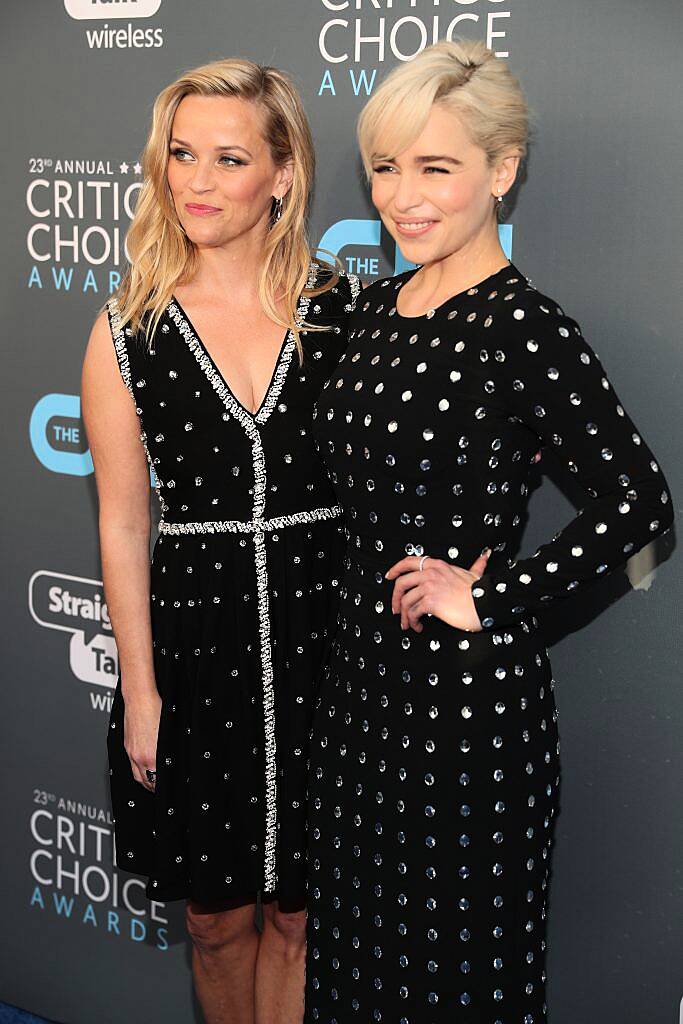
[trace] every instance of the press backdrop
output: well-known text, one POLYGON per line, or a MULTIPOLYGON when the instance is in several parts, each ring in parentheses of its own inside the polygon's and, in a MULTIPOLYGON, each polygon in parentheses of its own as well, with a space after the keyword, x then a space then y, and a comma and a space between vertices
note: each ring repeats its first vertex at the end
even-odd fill
MULTIPOLYGON (((485 38, 521 77, 537 117, 537 138, 505 239, 517 265, 576 318, 605 363, 621 398, 666 471, 677 506, 683 489, 680 458, 681 296, 681 54, 683 19, 679 0, 366 0, 2 0, 0 87, 6 113, 0 150, 2 203, 3 438, 7 446, 2 530, 4 578, 0 593, 5 670, 2 692, 1 998, 68 1024, 180 1024, 195 1019, 180 906, 148 904, 138 879, 114 872, 105 767, 105 728, 118 663, 100 584, 94 479, 80 416, 79 371, 91 321, 123 271, 123 239, 140 183, 139 159, 155 94, 182 70, 224 55, 243 55, 290 70, 304 96, 320 156, 311 234, 367 279, 394 272, 398 260, 367 199, 354 144, 353 124, 368 94, 390 67, 449 32, 485 38)), ((549 994, 552 1024, 675 1024, 679 1018, 683 924, 681 893, 680 732, 683 697, 676 659, 683 583, 671 531, 657 552, 648 549, 602 586, 600 606, 564 608, 552 631, 563 775, 550 905, 549 994)), ((572 514, 571 495, 547 459, 542 465, 551 481, 534 493, 523 552, 531 552, 572 514)))

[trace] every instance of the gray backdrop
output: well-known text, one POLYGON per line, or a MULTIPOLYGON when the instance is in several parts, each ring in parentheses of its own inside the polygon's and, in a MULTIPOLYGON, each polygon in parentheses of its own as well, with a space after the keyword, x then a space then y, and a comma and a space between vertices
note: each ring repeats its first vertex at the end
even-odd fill
MULTIPOLYGON (((339 247, 350 268, 369 278, 395 270, 394 246, 377 242, 376 220, 361 180, 352 130, 368 84, 436 33, 458 32, 490 39, 522 78, 539 125, 527 176, 511 218, 514 262, 577 319, 603 360, 624 403, 663 465, 678 505, 681 351, 680 171, 683 164, 680 124, 682 18, 680 0, 239 0, 64 0, 3 0, 0 87, 8 109, 2 146, 4 363, 2 415, 8 454, 2 533, 5 582, 0 591, 7 668, 3 688, 2 982, 0 998, 70 1024, 140 1021, 174 1024, 195 1019, 181 907, 146 904, 138 881, 112 871, 105 762, 106 713, 116 673, 116 650, 102 608, 94 484, 79 413, 80 366, 90 323, 115 279, 153 97, 181 70, 223 55, 246 55, 290 69, 300 87, 313 125, 320 160, 311 237, 339 247)), ((549 996, 552 1024, 673 1024, 679 1020, 683 918, 681 911, 680 716, 683 702, 676 663, 681 584, 670 532, 657 553, 648 549, 604 583, 598 605, 568 609, 551 625, 564 771, 550 901, 549 996)), ((530 552, 570 515, 572 494, 545 464, 551 482, 534 493, 523 552, 530 552)))

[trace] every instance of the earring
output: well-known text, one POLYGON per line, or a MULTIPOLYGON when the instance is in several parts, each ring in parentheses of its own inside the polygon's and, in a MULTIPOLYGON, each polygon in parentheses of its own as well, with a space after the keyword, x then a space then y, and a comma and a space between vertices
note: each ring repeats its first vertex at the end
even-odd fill
POLYGON ((282 215, 283 203, 282 197, 274 197, 274 203, 272 213, 272 219, 273 223, 277 223, 280 219, 282 215))
POLYGON ((498 203, 502 203, 503 201, 503 199, 501 194, 501 190, 500 189, 498 190, 497 201, 498 203))

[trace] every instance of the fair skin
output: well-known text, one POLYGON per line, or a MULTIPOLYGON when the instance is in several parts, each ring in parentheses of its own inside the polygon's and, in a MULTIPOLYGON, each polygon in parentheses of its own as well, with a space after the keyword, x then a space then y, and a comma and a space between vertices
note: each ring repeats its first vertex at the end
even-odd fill
MULTIPOLYGON (((262 131, 262 112, 254 104, 237 98, 188 96, 179 103, 172 126, 167 179, 178 219, 199 254, 199 268, 193 279, 177 286, 174 294, 188 314, 204 345, 238 401, 251 413, 258 409, 268 388, 283 341, 285 328, 266 317, 258 300, 257 283, 273 197, 285 197, 292 184, 292 165, 276 166, 262 131)), ((135 781, 153 791, 144 771, 154 770, 161 704, 154 677, 150 613, 149 542, 150 538, 149 471, 140 439, 140 422, 120 375, 105 313, 96 320, 87 346, 82 379, 83 413, 94 463, 99 497, 99 526, 105 590, 119 652, 122 693, 125 703, 124 740, 135 781)), ((276 902, 265 905, 263 933, 254 929, 254 904, 227 910, 187 904, 187 927, 193 943, 193 972, 196 989, 207 1024, 297 1024, 303 1017, 305 942, 305 912, 283 913, 276 902)))
MULTIPOLYGON (((440 104, 435 104, 420 135, 407 149, 386 159, 372 161, 372 199, 384 224, 408 260, 422 266, 399 291, 397 307, 400 316, 418 317, 505 267, 509 263, 500 244, 494 208, 498 195, 504 196, 514 183, 519 163, 517 152, 504 153, 491 165, 484 150, 474 142, 463 120, 440 104)), ((470 586, 485 573, 490 549, 486 549, 469 567, 454 565, 437 558, 425 558, 420 572, 420 558, 411 555, 390 566, 385 578, 395 581, 392 596, 392 612, 400 616, 401 628, 422 632, 422 616, 432 615, 457 628, 474 632, 482 630, 470 586)))

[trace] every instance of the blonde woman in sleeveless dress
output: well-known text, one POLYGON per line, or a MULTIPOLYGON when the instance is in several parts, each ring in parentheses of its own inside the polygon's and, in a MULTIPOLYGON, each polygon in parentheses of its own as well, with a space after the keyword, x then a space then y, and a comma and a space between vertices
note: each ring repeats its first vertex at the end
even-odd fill
POLYGON ((103 575, 121 666, 109 728, 108 745, 118 867, 146 875, 149 899, 186 901, 196 991, 208 1024, 295 1024, 303 1015, 306 769, 312 703, 337 595, 343 545, 338 506, 310 433, 313 403, 345 348, 347 319, 358 293, 358 281, 310 256, 305 219, 313 177, 313 144, 299 97, 288 78, 278 70, 235 58, 196 68, 163 90, 156 102, 144 160, 145 180, 127 241, 132 263, 121 288, 93 326, 83 372, 83 406, 98 488, 103 575), (150 567, 150 470, 162 515, 150 567))

